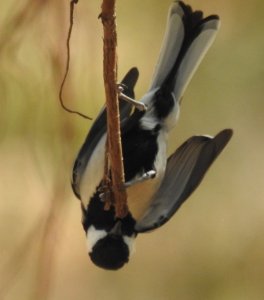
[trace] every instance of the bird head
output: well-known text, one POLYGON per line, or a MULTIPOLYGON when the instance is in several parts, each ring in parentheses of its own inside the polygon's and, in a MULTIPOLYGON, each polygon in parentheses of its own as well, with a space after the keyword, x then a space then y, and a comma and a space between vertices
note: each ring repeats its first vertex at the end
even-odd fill
POLYGON ((102 268, 110 270, 115 270, 119 269, 125 265, 129 261, 130 255, 133 253, 135 234, 128 236, 123 228, 124 227, 121 220, 118 220, 114 225, 109 231, 102 229, 97 229, 93 226, 90 226, 87 231, 87 238, 89 255, 94 264, 102 268))

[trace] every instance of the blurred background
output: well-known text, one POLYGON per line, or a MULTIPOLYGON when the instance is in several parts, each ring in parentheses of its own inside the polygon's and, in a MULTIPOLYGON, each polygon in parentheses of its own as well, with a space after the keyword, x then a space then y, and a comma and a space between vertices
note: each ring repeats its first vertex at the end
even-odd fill
MULTIPOLYGON (((194 8, 203 10, 207 14, 220 14, 222 26, 215 42, 198 70, 185 94, 178 126, 171 134, 169 149, 170 153, 185 140, 195 134, 215 134, 223 128, 233 128, 235 133, 230 143, 209 171, 201 185, 169 223, 159 230, 137 237, 136 251, 129 264, 118 272, 104 271, 94 266, 87 256, 79 203, 71 191, 70 180, 72 164, 92 122, 67 113, 60 108, 58 97, 59 87, 65 67, 66 53, 65 43, 69 24, 69 1, 55 0, 8 0, 0 3, 0 208, 0 299, 15 300, 41 299, 54 300, 114 299, 143 300, 181 299, 186 300, 208 299, 219 300, 264 299, 264 193, 263 189, 264 167, 263 151, 264 99, 264 74, 263 1, 255 0, 244 2, 237 0, 229 1, 187 0, 194 8)), ((75 19, 71 42, 71 55, 70 72, 64 93, 66 106, 95 118, 104 102, 104 92, 102 70, 102 26, 97 17, 100 12, 101 1, 79 1, 74 13, 75 19)), ((141 97, 148 87, 158 54, 165 26, 167 13, 171 0, 136 0, 132 1, 117 1, 119 80, 134 65, 141 71, 136 90, 137 99, 141 97)))

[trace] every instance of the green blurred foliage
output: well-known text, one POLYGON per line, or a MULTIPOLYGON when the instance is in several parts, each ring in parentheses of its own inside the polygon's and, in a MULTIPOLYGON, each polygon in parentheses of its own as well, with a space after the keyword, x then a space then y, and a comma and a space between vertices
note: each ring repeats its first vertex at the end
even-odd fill
MULTIPOLYGON (((92 265, 86 254, 85 239, 80 222, 79 204, 71 192, 70 175, 73 160, 92 122, 65 113, 59 105, 58 92, 65 66, 66 52, 65 46, 69 14, 69 1, 53 0, 1 1, 0 8, 0 188, 0 299, 65 299, 145 299, 157 300, 170 299, 196 300, 201 299, 224 300, 264 299, 264 255, 264 220, 263 181, 264 175, 263 142, 264 76, 263 1, 257 0, 245 2, 237 1, 188 1, 194 8, 203 10, 206 14, 217 13, 221 17, 222 27, 214 44, 193 79, 185 95, 178 125, 170 136, 169 152, 193 134, 216 134, 221 128, 232 127, 235 133, 231 142, 208 173, 203 183, 171 221, 159 230, 137 237, 137 250, 128 265, 118 272, 103 271, 92 265)), ((104 102, 104 95, 102 71, 102 27, 97 17, 100 11, 100 1, 80 1, 75 10, 75 22, 71 43, 71 58, 70 73, 64 95, 67 105, 89 115, 94 118, 104 102)), ((129 1, 117 1, 119 75, 120 79, 130 67, 137 66, 141 72, 136 92, 139 99, 147 89, 160 47, 170 0, 129 1)))

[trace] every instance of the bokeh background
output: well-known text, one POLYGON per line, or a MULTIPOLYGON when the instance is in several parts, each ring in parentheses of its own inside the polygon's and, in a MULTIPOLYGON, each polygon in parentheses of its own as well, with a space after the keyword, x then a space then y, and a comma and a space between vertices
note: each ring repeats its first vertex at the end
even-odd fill
MULTIPOLYGON (((137 237, 136 251, 129 264, 117 272, 105 271, 93 266, 86 254, 85 239, 80 221, 81 217, 79 205, 71 190, 70 183, 71 168, 75 156, 92 122, 62 111, 58 99, 58 91, 65 67, 66 52, 65 44, 69 21, 69 1, 55 0, 10 0, 0 2, 0 299, 15 300, 127 299, 158 300, 169 299, 253 300, 264 299, 264 182, 263 136, 264 120, 264 40, 263 36, 264 20, 262 0, 242 1, 228 1, 188 0, 194 8, 203 10, 206 15, 216 13, 221 16, 222 26, 216 40, 192 81, 185 95, 178 125, 171 135, 169 149, 170 153, 192 134, 215 134, 223 128, 233 128, 235 133, 230 143, 207 174, 202 184, 170 222, 159 230, 137 237)), ((71 42, 71 57, 70 72, 64 94, 67 105, 95 118, 104 101, 104 95, 102 71, 102 26, 97 17, 100 11, 101 1, 80 1, 75 10, 75 22, 71 42)), ((162 39, 167 13, 171 0, 117 1, 119 73, 120 80, 130 67, 137 66, 140 71, 140 77, 136 90, 137 98, 141 97, 148 87, 162 39)))

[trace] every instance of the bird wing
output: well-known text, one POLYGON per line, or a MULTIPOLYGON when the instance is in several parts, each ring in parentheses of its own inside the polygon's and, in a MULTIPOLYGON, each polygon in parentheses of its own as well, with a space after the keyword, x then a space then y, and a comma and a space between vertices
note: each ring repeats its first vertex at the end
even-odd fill
MULTIPOLYGON (((107 129, 106 116, 106 107, 103 107, 101 111, 96 119, 89 132, 84 143, 81 148, 78 154, 73 167, 72 178, 72 188, 77 198, 81 199, 80 185, 90 160, 95 151, 100 151, 101 156, 103 155, 105 143, 105 137, 107 129)), ((121 82, 124 89, 123 93, 132 98, 135 98, 134 92, 134 88, 139 76, 139 73, 137 68, 130 69, 121 82)), ((120 118, 121 123, 125 121, 129 116, 131 114, 132 108, 131 104, 119 98, 120 118)), ((104 156, 99 158, 104 162, 104 156)), ((93 187, 95 192, 95 187, 93 187)))
POLYGON ((193 136, 184 143, 169 157, 164 177, 160 187, 152 199, 151 204, 141 219, 137 221, 135 228, 136 231, 140 233, 148 231, 159 227, 169 220, 181 205, 199 185, 208 169, 229 141, 232 135, 232 129, 226 129, 218 133, 214 138, 207 136, 193 136))

